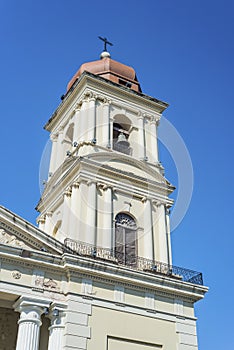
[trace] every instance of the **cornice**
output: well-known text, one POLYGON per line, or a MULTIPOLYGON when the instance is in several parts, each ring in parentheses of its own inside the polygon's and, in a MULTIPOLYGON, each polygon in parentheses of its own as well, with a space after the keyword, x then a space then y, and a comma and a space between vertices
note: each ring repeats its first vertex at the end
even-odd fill
POLYGON ((154 200, 159 200, 165 204, 172 206, 174 201, 167 196, 173 192, 174 188, 165 178, 146 164, 127 156, 121 155, 114 152, 100 152, 81 157, 73 157, 64 162, 64 165, 55 172, 54 176, 49 182, 38 204, 36 209, 41 212, 44 212, 45 208, 50 211, 55 206, 57 206, 57 202, 61 200, 61 196, 66 189, 72 186, 73 182, 84 180, 85 181, 94 180, 97 182, 106 182, 105 176, 108 180, 108 183, 115 188, 116 191, 125 193, 129 193, 129 188, 127 189, 120 183, 119 179, 121 178, 131 182, 133 185, 131 192, 134 195, 140 197, 149 197, 154 200), (102 163, 94 160, 96 158, 105 156, 123 162, 123 159, 131 165, 140 168, 153 177, 157 177, 157 180, 148 179, 129 172, 106 165, 100 164, 102 163))
POLYGON ((168 107, 168 104, 164 102, 150 96, 140 93, 134 91, 118 84, 110 81, 104 78, 88 72, 84 72, 74 84, 64 97, 62 101, 43 128, 51 132, 55 124, 57 119, 65 112, 67 107, 76 99, 79 94, 80 97, 86 86, 90 85, 94 89, 101 89, 104 94, 113 95, 117 98, 122 99, 126 99, 131 100, 128 102, 136 103, 151 109, 156 112, 161 113, 168 107))
POLYGON ((208 289, 207 287, 196 285, 164 276, 158 276, 145 272, 133 270, 125 266, 121 266, 105 262, 87 258, 77 257, 66 254, 63 255, 64 265, 69 271, 70 278, 78 273, 78 275, 83 274, 93 279, 99 279, 104 282, 113 284, 120 284, 130 288, 138 288, 142 290, 149 290, 166 295, 169 297, 180 297, 194 302, 203 298, 208 289))
POLYGON ((208 289, 207 287, 196 285, 169 277, 165 276, 151 274, 147 272, 133 270, 126 266, 121 266, 104 261, 99 260, 66 253, 60 256, 42 252, 34 251, 29 251, 29 255, 24 258, 23 250, 19 248, 1 245, 0 254, 1 260, 9 263, 18 267, 22 266, 29 268, 38 268, 38 264, 40 265, 40 269, 65 276, 69 276, 70 280, 74 277, 88 277, 98 281, 116 285, 116 284, 120 284, 130 288, 137 289, 144 291, 151 291, 171 298, 178 297, 194 302, 203 298, 208 289))

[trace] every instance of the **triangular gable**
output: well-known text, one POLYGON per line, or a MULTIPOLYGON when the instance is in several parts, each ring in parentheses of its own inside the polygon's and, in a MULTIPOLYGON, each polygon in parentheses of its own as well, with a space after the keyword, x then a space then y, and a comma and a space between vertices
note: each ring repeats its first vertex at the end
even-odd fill
POLYGON ((42 251, 54 254, 62 254, 64 251, 64 245, 60 242, 55 239, 39 229, 24 219, 4 207, 0 206, 0 245, 2 244, 15 247, 24 249, 42 251))

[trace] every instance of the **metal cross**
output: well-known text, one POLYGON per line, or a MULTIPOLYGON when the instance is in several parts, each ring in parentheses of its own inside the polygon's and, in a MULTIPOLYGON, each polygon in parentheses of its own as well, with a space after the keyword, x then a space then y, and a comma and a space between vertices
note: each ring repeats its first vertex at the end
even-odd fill
POLYGON ((104 42, 104 50, 102 51, 107 51, 107 44, 111 46, 113 46, 113 44, 106 39, 108 38, 104 38, 100 36, 97 37, 104 42))

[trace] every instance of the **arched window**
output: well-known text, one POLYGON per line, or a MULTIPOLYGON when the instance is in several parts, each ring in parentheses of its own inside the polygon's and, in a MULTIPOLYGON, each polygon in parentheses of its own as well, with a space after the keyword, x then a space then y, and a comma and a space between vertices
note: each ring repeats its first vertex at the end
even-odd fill
POLYGON ((115 222, 115 255, 119 263, 126 265, 134 266, 136 264, 137 248, 137 228, 135 220, 129 215, 124 213, 120 213, 116 215, 115 222))

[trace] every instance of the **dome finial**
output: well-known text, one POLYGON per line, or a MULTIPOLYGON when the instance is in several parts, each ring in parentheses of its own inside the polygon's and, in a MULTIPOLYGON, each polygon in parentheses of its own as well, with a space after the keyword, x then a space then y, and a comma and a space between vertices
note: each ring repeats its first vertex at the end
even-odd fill
POLYGON ((104 48, 100 56, 101 59, 108 57, 110 58, 111 57, 109 52, 107 50, 107 44, 111 46, 113 46, 113 44, 107 40, 108 39, 104 37, 104 38, 100 36, 97 37, 104 42, 104 48))

